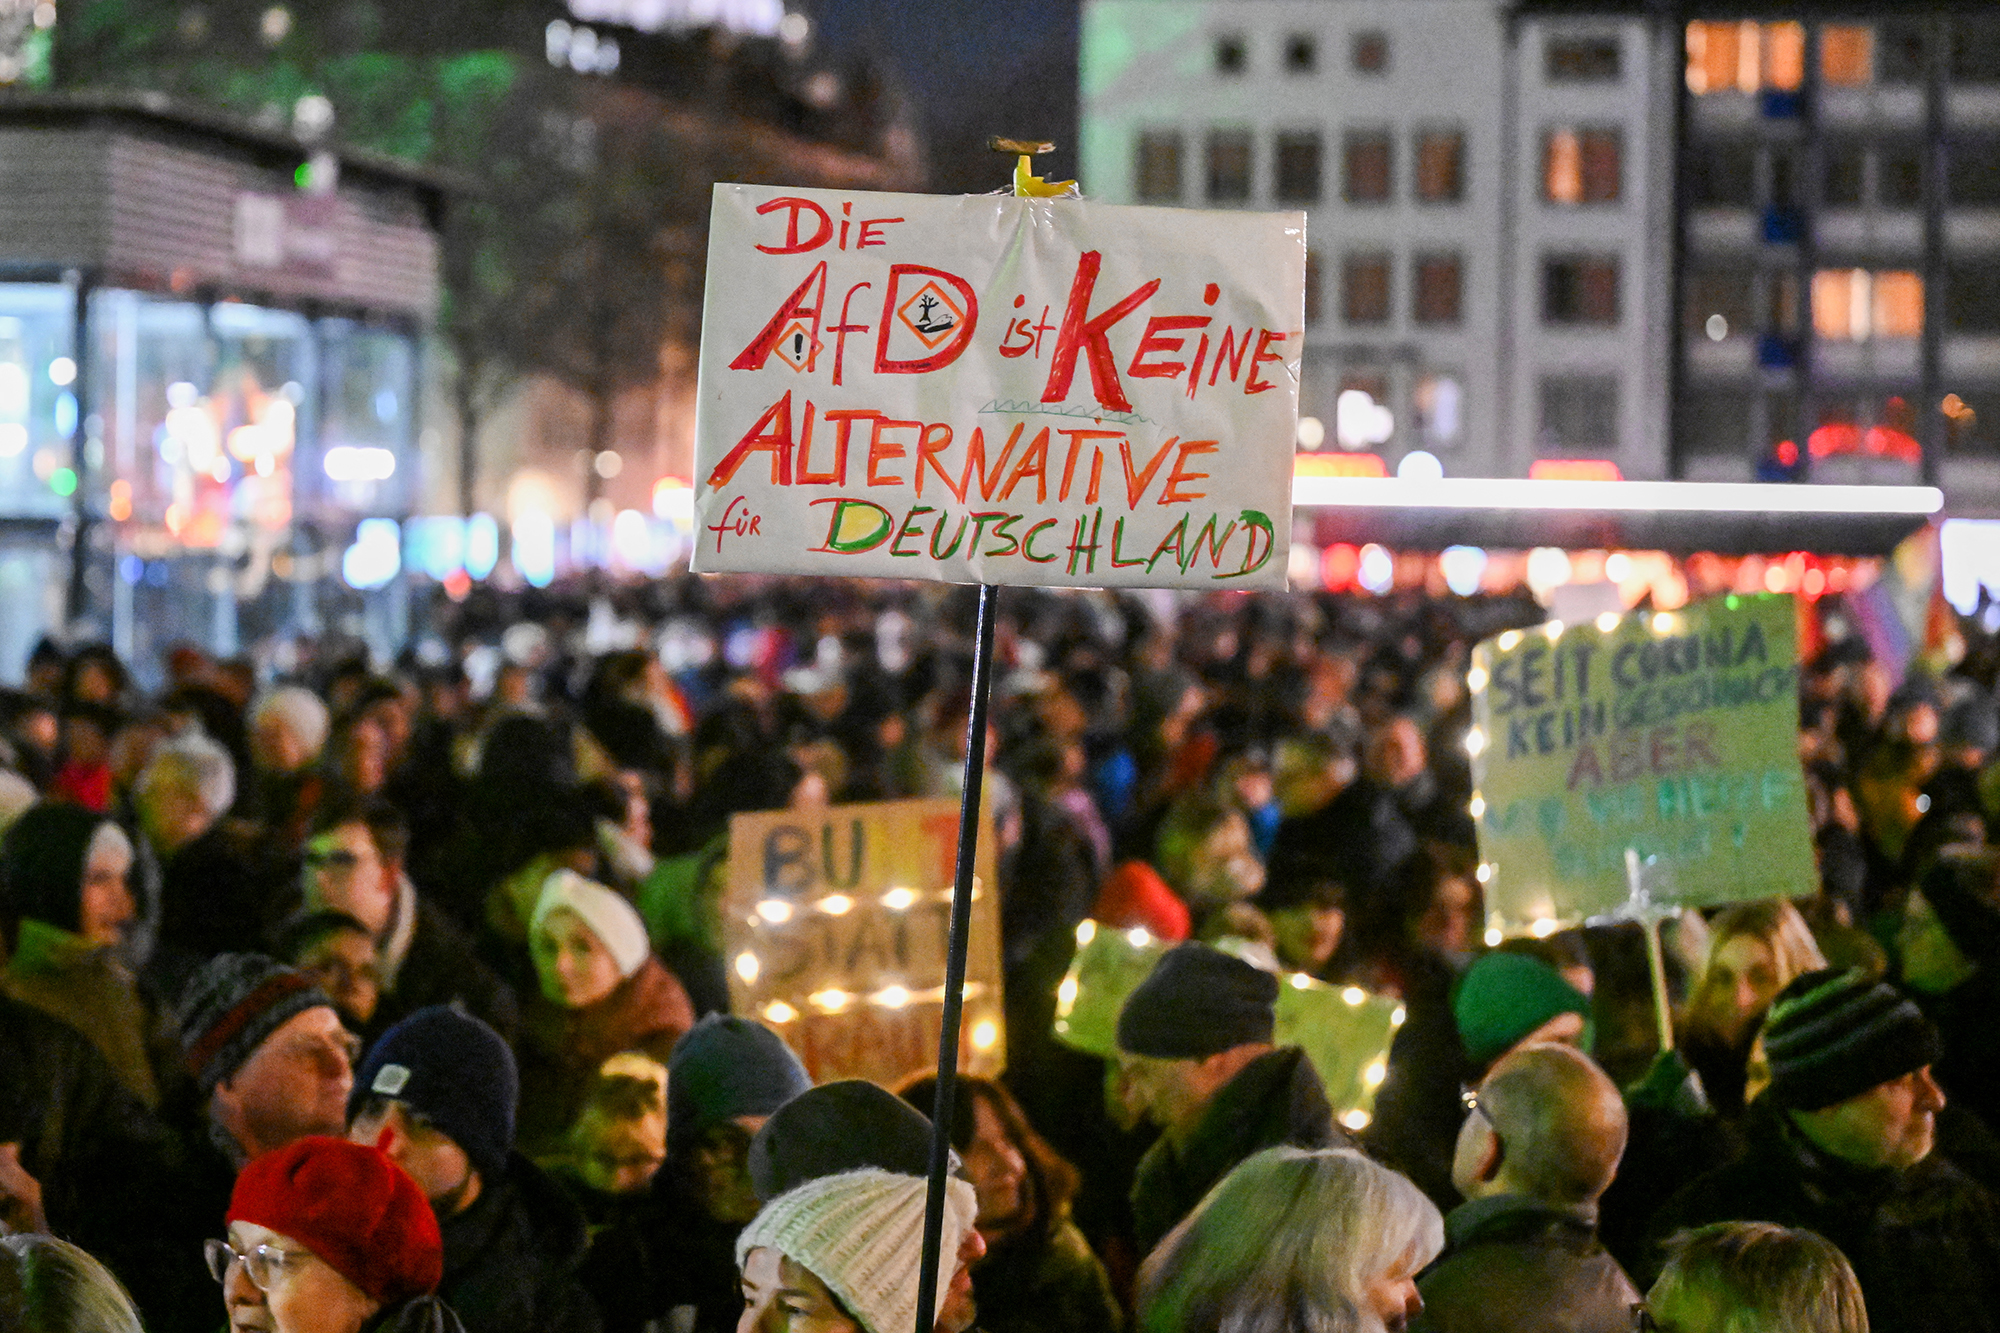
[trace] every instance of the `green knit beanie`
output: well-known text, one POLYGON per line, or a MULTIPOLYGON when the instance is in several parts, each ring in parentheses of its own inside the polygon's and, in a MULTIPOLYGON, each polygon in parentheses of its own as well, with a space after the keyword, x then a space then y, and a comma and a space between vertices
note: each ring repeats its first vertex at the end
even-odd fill
POLYGON ((1495 951, 1481 956, 1470 966, 1458 984, 1453 999, 1453 1013, 1466 1055, 1473 1065, 1482 1068, 1553 1018, 1571 1011, 1582 1016, 1585 1024, 1581 1045, 1587 1052, 1595 1036, 1591 1001, 1543 961, 1522 955, 1495 951))

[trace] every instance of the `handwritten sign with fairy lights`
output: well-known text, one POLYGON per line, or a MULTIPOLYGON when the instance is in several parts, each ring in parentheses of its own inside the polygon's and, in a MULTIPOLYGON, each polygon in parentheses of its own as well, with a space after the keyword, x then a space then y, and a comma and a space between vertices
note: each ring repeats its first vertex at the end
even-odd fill
POLYGON ((1634 914, 1631 851, 1653 906, 1706 906, 1738 900, 1809 895, 1818 884, 1797 745, 1798 705, 1797 611, 1790 595, 1729 595, 1673 611, 1602 616, 1597 622, 1511 631, 1477 645, 1468 677, 1476 719, 1467 737, 1476 787, 1471 810, 1477 824, 1491 940, 1507 934, 1546 935, 1571 924, 1634 914))
MULTIPOLYGON (((951 799, 915 799, 736 815, 731 821, 727 888, 723 906, 733 1011, 757 1016, 782 1034, 818 1081, 865 1077, 889 1086, 934 1064, 938 1050, 958 810, 951 799)), ((1002 1005, 996 895, 981 888, 972 905, 960 1066, 969 1072, 997 1075, 1002 1062, 1002 1005)), ((982 817, 977 856, 979 883, 995 884, 991 821, 982 817)))
POLYGON ((862 575, 997 584, 1283 588, 1289 548, 1291 468, 1303 319, 1304 216, 1116 207, 1070 199, 903 195, 720 185, 714 195, 697 419, 697 570, 862 575))

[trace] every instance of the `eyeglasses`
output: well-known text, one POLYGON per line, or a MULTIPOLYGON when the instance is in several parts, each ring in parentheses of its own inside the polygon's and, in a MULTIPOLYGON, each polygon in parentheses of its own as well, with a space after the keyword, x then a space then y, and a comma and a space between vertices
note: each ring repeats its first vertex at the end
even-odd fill
POLYGON ((218 1284, 226 1284, 229 1272, 236 1264, 241 1263, 250 1282, 261 1291, 268 1293, 276 1281, 313 1256, 305 1250, 287 1250, 269 1244, 257 1245, 247 1252, 237 1251, 227 1240, 211 1239, 205 1242, 204 1253, 209 1271, 218 1284))

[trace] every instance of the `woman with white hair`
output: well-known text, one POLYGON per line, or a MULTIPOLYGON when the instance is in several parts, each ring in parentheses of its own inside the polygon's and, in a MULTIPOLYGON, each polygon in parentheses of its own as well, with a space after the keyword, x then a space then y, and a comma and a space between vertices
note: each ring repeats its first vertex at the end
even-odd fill
POLYGON ((128 1294, 109 1271, 92 1256, 69 1242, 44 1234, 0 1235, 0 1330, 31 1330, 35 1333, 142 1333, 141 1321, 128 1294))
POLYGON ((1406 1178, 1352 1150, 1277 1147, 1252 1155, 1230 1172, 1144 1262, 1138 1280, 1138 1329, 1146 1333, 1380 1333, 1404 1329, 1423 1308, 1414 1279, 1443 1248, 1443 1221, 1436 1207, 1406 1178))

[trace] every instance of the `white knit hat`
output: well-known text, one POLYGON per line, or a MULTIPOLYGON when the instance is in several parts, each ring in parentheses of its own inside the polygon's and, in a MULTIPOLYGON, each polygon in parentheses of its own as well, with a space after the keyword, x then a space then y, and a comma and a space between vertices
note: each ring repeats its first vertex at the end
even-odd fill
POLYGON ((531 932, 539 931, 552 913, 563 908, 574 912, 608 949, 623 977, 630 977, 640 969, 651 950, 644 921, 634 906, 620 894, 567 868, 553 871, 544 882, 531 921, 531 932))
MULTIPOLYGON (((771 1200, 738 1237, 736 1252, 739 1269, 750 1250, 769 1247, 795 1261, 817 1276, 870 1333, 915 1333, 927 1186, 925 1179, 870 1168, 831 1175, 809 1182, 771 1200)), ((977 1214, 974 1187, 961 1179, 948 1181, 941 1242, 936 1308, 942 1310, 956 1269, 958 1249, 977 1214)))

